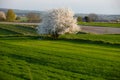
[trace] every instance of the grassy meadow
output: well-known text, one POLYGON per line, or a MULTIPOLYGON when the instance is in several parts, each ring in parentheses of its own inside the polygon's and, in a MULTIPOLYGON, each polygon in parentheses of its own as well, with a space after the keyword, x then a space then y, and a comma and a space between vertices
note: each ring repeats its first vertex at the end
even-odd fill
POLYGON ((119 34, 114 34, 110 35, 110 34, 105 35, 85 34, 80 34, 72 35, 68 34, 64 35, 61 35, 58 40, 54 40, 50 38, 44 37, 46 38, 41 38, 41 36, 36 33, 35 27, 31 26, 19 25, 10 25, 0 24, 0 80, 120 80, 120 39, 119 34))

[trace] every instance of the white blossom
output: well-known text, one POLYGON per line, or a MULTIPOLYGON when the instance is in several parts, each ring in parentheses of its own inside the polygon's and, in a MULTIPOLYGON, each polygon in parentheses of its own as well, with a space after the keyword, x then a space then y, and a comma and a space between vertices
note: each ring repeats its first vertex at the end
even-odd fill
POLYGON ((73 11, 67 8, 60 8, 58 9, 53 9, 46 12, 42 17, 42 24, 41 22, 38 28, 37 26, 38 33, 41 34, 51 34, 49 35, 59 34, 57 35, 68 33, 75 33, 79 31, 80 29, 80 27, 78 27, 76 19, 74 19, 74 13, 72 12, 73 11))
POLYGON ((0 11, 0 20, 5 20, 6 18, 6 16, 4 12, 0 11))

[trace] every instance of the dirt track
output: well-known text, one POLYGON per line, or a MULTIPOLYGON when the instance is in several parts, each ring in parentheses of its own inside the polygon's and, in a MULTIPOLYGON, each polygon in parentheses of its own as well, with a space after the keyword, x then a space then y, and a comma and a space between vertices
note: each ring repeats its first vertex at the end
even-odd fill
POLYGON ((120 34, 120 28, 116 28, 106 27, 100 27, 86 26, 81 26, 82 31, 85 32, 99 34, 120 34))

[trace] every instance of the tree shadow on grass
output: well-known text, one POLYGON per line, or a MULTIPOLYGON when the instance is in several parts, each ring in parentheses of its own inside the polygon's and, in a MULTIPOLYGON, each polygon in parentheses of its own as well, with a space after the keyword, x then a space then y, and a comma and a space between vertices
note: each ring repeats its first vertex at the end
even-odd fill
POLYGON ((114 43, 106 41, 99 40, 95 40, 81 39, 74 39, 62 38, 54 39, 49 36, 33 35, 23 36, 19 35, 16 35, 12 36, 0 36, 0 40, 28 40, 26 39, 31 40, 44 40, 57 41, 62 41, 69 42, 77 44, 92 44, 104 46, 109 46, 113 47, 120 48, 120 44, 118 43, 114 43))
POLYGON ((31 39, 31 40, 40 38, 40 36, 29 35, 25 36, 27 35, 11 35, 9 36, 0 36, 0 40, 22 40, 31 39))
POLYGON ((57 40, 62 41, 69 42, 73 43, 78 44, 91 44, 104 46, 108 46, 113 47, 120 48, 120 44, 118 43, 113 43, 105 41, 97 40, 96 41, 92 40, 80 39, 71 39, 61 38, 57 40))

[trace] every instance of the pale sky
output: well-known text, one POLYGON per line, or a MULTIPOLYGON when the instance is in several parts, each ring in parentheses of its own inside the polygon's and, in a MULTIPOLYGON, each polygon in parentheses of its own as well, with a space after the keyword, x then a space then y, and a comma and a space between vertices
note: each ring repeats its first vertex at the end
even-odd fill
POLYGON ((8 8, 15 9, 30 10, 36 10, 43 11, 48 10, 54 8, 59 8, 63 7, 70 8, 76 13, 90 13, 105 14, 120 14, 120 0, 0 0, 0 8, 8 8))

